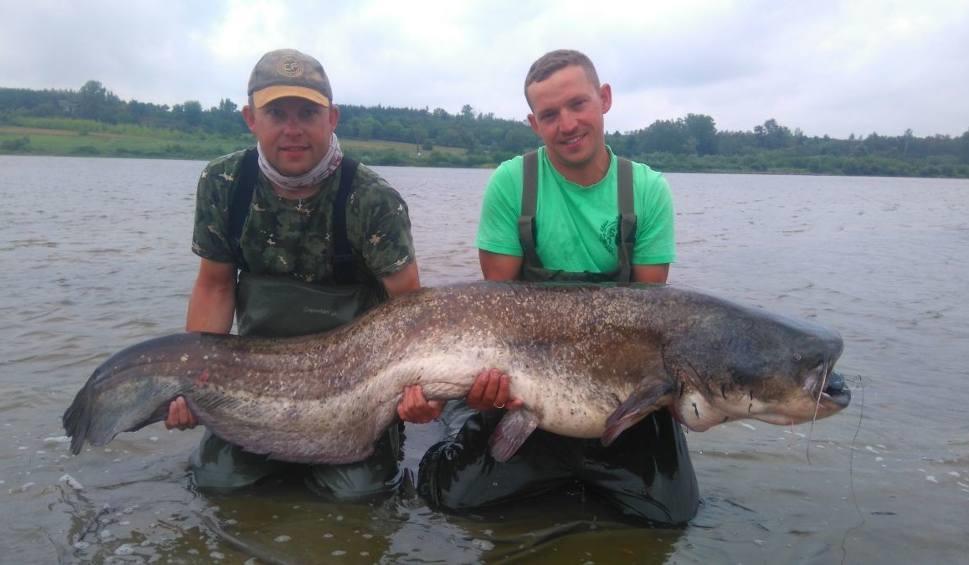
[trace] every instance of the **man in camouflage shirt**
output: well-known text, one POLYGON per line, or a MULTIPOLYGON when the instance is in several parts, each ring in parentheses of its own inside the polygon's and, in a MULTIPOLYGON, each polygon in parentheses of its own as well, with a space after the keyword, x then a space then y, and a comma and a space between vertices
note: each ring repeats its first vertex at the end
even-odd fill
MULTIPOLYGON (((246 224, 239 243, 249 272, 290 277, 308 283, 330 282, 333 278, 331 255, 333 204, 341 173, 338 169, 314 191, 302 198, 290 199, 275 192, 264 175, 258 178, 246 224)), ((353 181, 353 190, 347 202, 346 215, 347 235, 371 275, 380 280, 400 273, 404 284, 417 283, 417 272, 407 207, 399 194, 371 169, 360 166, 353 181)), ((204 261, 236 265, 233 245, 229 240, 228 219, 232 186, 244 152, 240 151, 217 159, 209 164, 202 173, 198 184, 196 220, 192 249, 204 261)))
MULTIPOLYGON (((258 169, 241 233, 233 234, 231 214, 234 193, 239 189, 245 151, 213 160, 202 173, 198 185, 193 250, 202 259, 188 306, 186 330, 229 334, 236 313, 241 334, 296 335, 328 330, 340 322, 304 323, 297 313, 339 309, 347 299, 342 288, 361 288, 378 301, 420 288, 407 207, 400 195, 373 171, 361 165, 356 170, 345 208, 346 235, 351 247, 356 285, 334 285, 334 203, 343 173, 342 152, 334 132, 339 119, 328 78, 318 60, 292 49, 267 52, 252 70, 248 88, 249 102, 243 109, 244 120, 258 141, 258 169), (268 315, 287 327, 255 332, 243 320, 253 321, 253 329, 268 315), (327 294, 329 287, 338 291, 334 297, 327 294)), ((394 489, 399 481, 399 426, 392 426, 370 459, 353 465, 312 466, 310 484, 341 499, 357 498, 394 489)), ((249 453, 208 433, 192 457, 193 478, 199 487, 235 487, 248 485, 283 468, 282 463, 249 453)), ((170 404, 166 427, 184 429, 194 427, 198 422, 181 396, 170 404)), ((424 422, 436 415, 436 407, 413 409, 405 400, 397 410, 406 421, 424 422)))

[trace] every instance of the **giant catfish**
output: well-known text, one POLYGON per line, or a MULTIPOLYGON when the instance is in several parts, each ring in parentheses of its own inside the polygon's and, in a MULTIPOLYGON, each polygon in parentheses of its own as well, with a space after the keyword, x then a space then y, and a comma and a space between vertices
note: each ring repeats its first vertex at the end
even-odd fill
POLYGON ((396 406, 406 385, 421 384, 428 399, 451 399, 465 396, 475 376, 484 368, 500 368, 511 376, 511 394, 525 401, 522 409, 506 412, 492 439, 491 450, 497 461, 510 458, 536 427, 564 436, 601 439, 605 445, 654 410, 669 408, 679 422, 698 432, 730 420, 752 418, 776 424, 795 424, 831 415, 848 406, 851 393, 833 369, 844 347, 840 335, 831 329, 730 302, 704 293, 665 285, 591 285, 482 282, 424 289, 386 302, 349 324, 329 332, 301 337, 273 339, 197 333, 178 334, 145 341, 115 354, 98 367, 62 417, 75 454, 86 441, 99 447, 121 433, 163 420, 170 400, 182 395, 199 421, 225 440, 279 460, 312 463, 349 463, 367 458, 384 429, 396 419, 396 406))

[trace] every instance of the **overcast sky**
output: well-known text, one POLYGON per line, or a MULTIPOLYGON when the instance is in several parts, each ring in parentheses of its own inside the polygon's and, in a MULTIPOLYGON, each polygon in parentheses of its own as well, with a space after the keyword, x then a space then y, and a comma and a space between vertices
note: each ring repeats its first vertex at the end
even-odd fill
POLYGON ((603 81, 612 84, 615 105, 605 119, 608 131, 640 129, 659 119, 674 119, 693 112, 713 116, 719 129, 748 130, 770 118, 809 135, 900 135, 909 127, 918 136, 941 134, 959 135, 969 129, 969 0, 848 1, 596 1, 464 0, 196 1, 156 0, 90 1, 0 0, 0 87, 78 89, 88 80, 98 80, 121 98, 171 105, 197 99, 207 109, 226 96, 242 106, 249 72, 264 51, 291 46, 318 57, 329 74, 337 104, 441 108, 456 114, 464 104, 501 118, 524 119, 529 111, 522 95, 523 78, 533 59, 554 48, 575 48, 593 59, 603 81))

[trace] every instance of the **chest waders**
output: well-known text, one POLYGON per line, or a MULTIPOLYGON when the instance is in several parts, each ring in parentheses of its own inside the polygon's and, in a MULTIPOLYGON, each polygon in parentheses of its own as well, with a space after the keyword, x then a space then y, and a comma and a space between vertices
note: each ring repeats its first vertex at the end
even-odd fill
MULTIPOLYGON (((421 495, 433 506, 455 511, 462 511, 514 501, 580 483, 585 489, 628 518, 661 526, 682 525, 696 515, 699 501, 696 479, 683 431, 667 410, 655 412, 621 434, 611 446, 605 448, 598 439, 576 439, 535 430, 514 456, 504 464, 495 462, 489 452, 489 439, 505 411, 474 412, 461 401, 447 403, 441 418, 448 425, 449 438, 429 448, 420 465, 418 489, 421 495)), ((520 239, 524 254, 521 278, 528 281, 605 282, 629 283, 632 279, 632 252, 635 244, 636 218, 633 202, 632 163, 625 159, 618 159, 618 182, 619 232, 617 238, 619 265, 613 273, 576 273, 544 269, 537 252, 535 217, 537 197, 537 154, 532 152, 524 155, 523 170, 522 213, 518 221, 520 239)))
MULTIPOLYGON (((239 270, 236 292, 236 316, 239 335, 282 337, 312 334, 331 330, 354 319, 387 298, 382 286, 376 279, 362 282, 355 269, 355 262, 346 227, 346 205, 352 190, 358 163, 346 157, 341 163, 340 181, 332 212, 333 248, 332 260, 333 284, 306 283, 283 276, 250 273, 241 248, 241 237, 251 204, 259 171, 256 149, 248 149, 241 162, 229 207, 229 238, 239 270)), ((387 433, 377 442, 374 454, 366 460, 353 464, 309 466, 308 486, 322 494, 343 500, 359 499, 395 490, 401 479, 398 464, 401 453, 401 423, 389 426, 387 433)), ((284 463, 251 453, 206 431, 201 444, 192 457, 193 476, 197 486, 205 488, 235 488, 249 485, 269 475, 291 470, 303 470, 308 466, 284 463)))
POLYGON ((537 282, 554 281, 595 282, 615 282, 626 283, 632 281, 632 255, 635 244, 637 220, 634 207, 632 173, 632 164, 628 159, 618 158, 617 200, 619 209, 617 238, 618 268, 611 273, 585 272, 579 273, 545 269, 537 251, 537 230, 535 219, 537 204, 537 188, 538 156, 536 151, 524 154, 523 163, 523 181, 521 215, 518 220, 519 239, 523 250, 522 280, 537 282))
POLYGON ((345 157, 341 163, 340 181, 332 212, 333 250, 332 261, 333 283, 329 284, 300 282, 289 277, 250 273, 241 246, 241 237, 250 207, 258 174, 257 152, 250 148, 243 158, 229 210, 229 240, 233 247, 239 272, 236 293, 236 315, 239 334, 278 337, 312 334, 329 330, 351 321, 386 298, 383 288, 377 280, 360 281, 355 271, 354 255, 346 231, 346 205, 353 188, 353 182, 358 165, 356 161, 345 157))

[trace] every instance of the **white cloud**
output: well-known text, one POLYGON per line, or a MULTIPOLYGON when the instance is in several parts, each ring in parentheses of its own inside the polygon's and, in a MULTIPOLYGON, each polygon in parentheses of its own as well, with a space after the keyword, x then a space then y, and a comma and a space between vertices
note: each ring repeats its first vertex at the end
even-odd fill
POLYGON ((121 97, 171 105, 195 98, 208 108, 225 96, 243 104, 249 71, 263 51, 292 46, 319 57, 330 75, 337 103, 460 109, 463 104, 504 117, 522 120, 528 111, 520 90, 530 62, 551 48, 572 47, 588 53, 598 66, 601 78, 613 85, 616 102, 606 121, 610 130, 639 129, 658 119, 673 119, 691 112, 712 115, 722 129, 749 129, 769 118, 811 134, 898 134, 911 127, 917 135, 960 134, 969 127, 969 108, 963 100, 969 88, 969 5, 961 1, 885 2, 790 2, 760 1, 602 2, 502 0, 483 2, 362 0, 358 2, 267 1, 182 2, 145 0, 134 2, 4 1, 0 33, 0 87, 78 88, 88 79, 98 80, 121 97))

